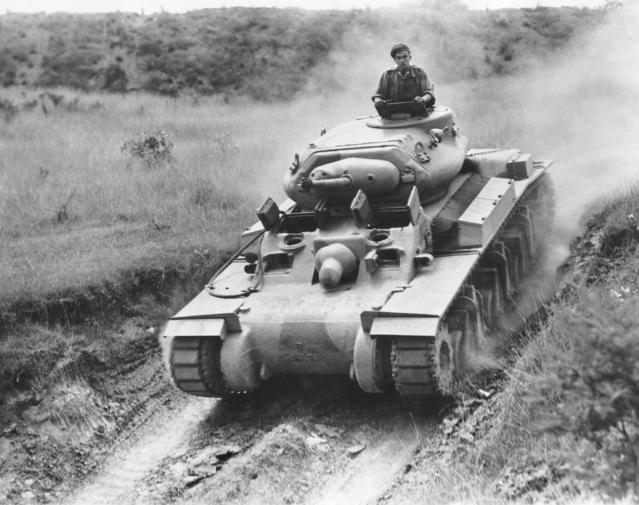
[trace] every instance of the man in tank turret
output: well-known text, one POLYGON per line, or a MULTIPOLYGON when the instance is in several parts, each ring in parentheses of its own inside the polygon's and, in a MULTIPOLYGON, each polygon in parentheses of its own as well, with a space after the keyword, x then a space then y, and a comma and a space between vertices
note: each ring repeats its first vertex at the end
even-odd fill
POLYGON ((384 72, 381 77, 377 91, 372 98, 378 111, 383 102, 407 102, 411 101, 420 102, 427 108, 435 104, 434 86, 429 79, 425 70, 420 67, 411 65, 411 55, 409 47, 402 42, 393 46, 391 50, 391 56, 397 64, 396 68, 390 69, 384 72))

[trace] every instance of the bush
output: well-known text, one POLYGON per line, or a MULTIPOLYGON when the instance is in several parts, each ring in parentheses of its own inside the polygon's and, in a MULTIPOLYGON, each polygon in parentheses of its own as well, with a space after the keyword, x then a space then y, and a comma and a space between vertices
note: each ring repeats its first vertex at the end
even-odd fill
POLYGON ((157 72, 153 72, 143 84, 141 88, 146 91, 162 95, 175 97, 178 93, 178 88, 171 77, 166 74, 157 72))
POLYGON ((91 50, 71 50, 58 55, 45 55, 42 59, 41 65, 43 70, 37 81, 37 85, 54 87, 57 86, 67 86, 80 89, 88 90, 94 88, 94 81, 100 76, 100 69, 99 65, 104 56, 91 50))
POLYGON ((105 80, 103 88, 112 92, 122 92, 126 91, 128 83, 128 78, 126 73, 119 65, 114 63, 108 66, 105 72, 105 80))
POLYGON ((15 84, 18 70, 17 64, 15 62, 8 53, 5 52, 4 54, 0 53, 0 85, 7 87, 15 84))
POLYGON ((172 163, 175 161, 172 153, 173 145, 164 131, 158 129, 150 132, 142 132, 137 138, 125 142, 121 149, 122 153, 143 162, 149 168, 154 168, 163 163, 172 163))
POLYGON ((231 153, 235 153, 239 152, 239 147, 234 141, 229 133, 223 133, 221 134, 215 134, 211 140, 212 148, 211 147, 212 152, 216 154, 231 153))
POLYGON ((4 99, 0 99, 0 116, 4 121, 8 123, 12 121, 18 113, 18 107, 10 100, 4 99))
POLYGON ((607 463, 612 475, 599 475, 598 471, 591 476, 600 485, 611 491, 624 491, 630 487, 639 492, 639 298, 636 294, 636 288, 622 287, 607 295, 596 294, 592 291, 580 293, 574 307, 558 315, 555 329, 566 337, 570 347, 568 351, 559 355, 551 373, 540 382, 536 401, 545 413, 543 426, 545 430, 567 432, 589 439, 599 448, 606 448, 607 463))

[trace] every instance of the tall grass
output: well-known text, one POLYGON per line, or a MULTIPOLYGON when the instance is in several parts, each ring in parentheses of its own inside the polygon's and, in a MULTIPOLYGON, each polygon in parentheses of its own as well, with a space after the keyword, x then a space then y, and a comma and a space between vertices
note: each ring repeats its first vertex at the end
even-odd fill
POLYGON ((101 102, 102 109, 86 112, 70 112, 58 107, 45 116, 39 111, 21 114, 15 121, 3 128, 2 189, 2 233, 17 236, 29 235, 33 229, 51 228, 55 209, 67 200, 74 188, 76 193, 70 205, 75 220, 109 222, 118 217, 123 220, 144 221, 151 217, 166 217, 174 227, 192 224, 204 212, 213 213, 221 207, 238 207, 252 196, 248 187, 238 182, 247 178, 255 179, 263 167, 251 159, 262 154, 266 146, 257 144, 254 155, 255 133, 252 139, 244 138, 246 132, 218 118, 224 107, 213 102, 196 106, 187 101, 180 103, 149 96, 125 97, 102 96, 86 97, 82 100, 101 102), (142 131, 155 128, 164 129, 175 144, 176 163, 147 170, 133 164, 120 151, 124 142, 142 131), (220 184, 227 184, 223 191, 228 201, 237 196, 237 204, 220 205, 213 201, 210 207, 190 206, 190 198, 198 186, 220 189, 220 184), (214 138, 224 134, 243 137, 236 140, 242 147, 251 146, 236 153, 217 150, 214 138))
MULTIPOLYGON (((224 251, 236 247, 240 232, 255 220, 253 211, 267 194, 282 200, 281 177, 293 158, 293 149, 299 138, 313 139, 319 132, 319 127, 305 129, 293 108, 241 103, 228 104, 214 99, 172 99, 143 95, 80 95, 67 93, 59 106, 20 112, 11 122, 0 123, 0 142, 3 154, 0 160, 0 272, 4 299, 28 296, 48 290, 78 286, 112 277, 116 271, 150 263, 168 263, 185 258, 195 250, 224 251), (174 145, 174 162, 148 166, 120 152, 124 143, 146 130, 163 129, 174 145)), ((16 104, 34 97, 15 94, 11 98, 16 104)))

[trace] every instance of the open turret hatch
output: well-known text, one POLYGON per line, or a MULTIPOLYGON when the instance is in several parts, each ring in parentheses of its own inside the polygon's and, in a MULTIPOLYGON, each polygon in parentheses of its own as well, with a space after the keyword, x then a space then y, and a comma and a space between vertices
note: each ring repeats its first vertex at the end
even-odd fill
MULTIPOLYGON (((398 113, 394 115, 396 119, 391 119, 391 116, 383 116, 371 118, 366 121, 366 125, 371 128, 382 129, 395 129, 413 127, 418 127, 421 129, 429 130, 433 128, 439 128, 443 129, 448 126, 452 128, 454 113, 450 108, 442 106, 436 106, 428 110, 428 114, 404 117, 404 113, 398 113)), ((414 104, 417 102, 399 102, 401 103, 385 104, 388 106, 395 106, 405 104, 414 104)))

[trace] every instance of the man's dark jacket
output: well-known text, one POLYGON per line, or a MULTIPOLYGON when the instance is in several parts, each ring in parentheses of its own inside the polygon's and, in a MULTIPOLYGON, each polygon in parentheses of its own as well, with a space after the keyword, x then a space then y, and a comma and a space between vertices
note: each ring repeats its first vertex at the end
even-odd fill
POLYGON ((411 101, 417 96, 424 96, 429 93, 432 97, 432 106, 435 102, 434 86, 430 81, 424 69, 416 66, 410 66, 408 70, 402 75, 397 67, 386 71, 382 74, 378 88, 373 98, 379 97, 384 100, 395 102, 411 101))

